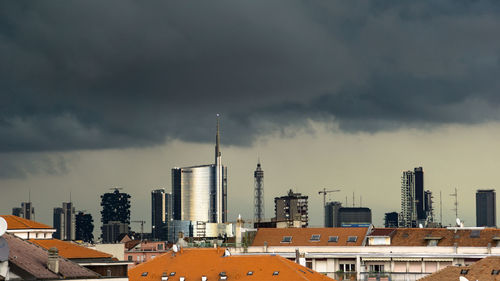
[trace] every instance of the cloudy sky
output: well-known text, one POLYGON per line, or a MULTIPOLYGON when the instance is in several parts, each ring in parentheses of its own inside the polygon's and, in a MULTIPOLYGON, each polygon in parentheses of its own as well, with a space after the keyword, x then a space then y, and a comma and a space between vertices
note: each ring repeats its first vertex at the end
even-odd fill
POLYGON ((52 209, 68 199, 71 191, 77 209, 89 211, 99 221, 99 195, 118 185, 132 195, 132 219, 150 221, 150 189, 171 188, 170 169, 176 166, 212 163, 216 112, 221 114, 223 162, 229 167, 229 216, 232 220, 240 213, 246 218, 252 218, 253 171, 260 156, 265 174, 266 216, 273 216, 273 198, 292 188, 309 196, 311 225, 322 223, 321 196, 316 192, 322 188, 343 189, 329 198, 352 204, 372 207, 374 224, 381 225, 384 212, 400 210, 400 177, 402 171, 423 165, 426 188, 433 191, 437 202, 442 191, 443 223, 454 222, 452 191, 457 187, 459 195, 459 215, 467 225, 475 225, 475 189, 496 188, 500 154, 500 12, 499 1, 198 1, 124 1, 61 1, 37 2, 1 1, 0 7, 0 213, 7 214, 27 198, 30 188, 37 220, 51 225, 52 209))

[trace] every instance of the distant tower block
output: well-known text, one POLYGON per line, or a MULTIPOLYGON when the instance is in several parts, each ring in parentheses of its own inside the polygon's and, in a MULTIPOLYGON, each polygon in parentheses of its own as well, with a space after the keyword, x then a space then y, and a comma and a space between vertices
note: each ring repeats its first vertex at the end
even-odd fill
POLYGON ((264 180, 263 182, 264 176, 264 172, 261 167, 260 160, 257 165, 257 167, 254 173, 254 217, 255 221, 259 222, 264 219, 264 180))

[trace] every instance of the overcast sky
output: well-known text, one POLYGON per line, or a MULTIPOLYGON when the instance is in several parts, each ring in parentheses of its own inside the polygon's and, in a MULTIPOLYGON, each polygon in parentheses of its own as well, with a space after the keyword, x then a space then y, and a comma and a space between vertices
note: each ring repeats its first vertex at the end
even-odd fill
POLYGON ((99 221, 99 196, 113 186, 119 186, 132 195, 132 219, 144 219, 150 223, 150 190, 158 187, 171 188, 170 171, 171 167, 212 163, 216 113, 221 113, 222 157, 229 170, 229 218, 233 219, 240 213, 246 218, 252 218, 253 171, 260 156, 265 174, 266 217, 274 215, 273 198, 292 188, 309 196, 311 225, 322 223, 321 196, 316 192, 322 188, 343 189, 330 198, 352 204, 353 191, 356 202, 372 208, 374 224, 381 225, 384 212, 400 211, 400 177, 402 171, 423 165, 426 188, 433 191, 437 203, 442 190, 443 218, 445 224, 454 222, 452 191, 456 187, 459 191, 459 215, 467 225, 475 225, 474 193, 477 188, 496 188, 500 137, 500 3, 496 1, 180 1, 124 1, 100 1, 0 2, 0 213, 7 214, 27 198, 30 187, 38 221, 51 224, 52 209, 68 199, 71 190, 77 209, 87 210, 99 221))

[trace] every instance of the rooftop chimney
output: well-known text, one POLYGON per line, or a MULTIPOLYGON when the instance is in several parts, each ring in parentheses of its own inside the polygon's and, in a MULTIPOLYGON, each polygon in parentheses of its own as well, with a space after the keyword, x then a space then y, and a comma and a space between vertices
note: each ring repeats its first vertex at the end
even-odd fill
POLYGON ((59 273, 59 260, 58 249, 55 247, 53 247, 48 250, 48 255, 47 268, 51 271, 57 274, 59 273))

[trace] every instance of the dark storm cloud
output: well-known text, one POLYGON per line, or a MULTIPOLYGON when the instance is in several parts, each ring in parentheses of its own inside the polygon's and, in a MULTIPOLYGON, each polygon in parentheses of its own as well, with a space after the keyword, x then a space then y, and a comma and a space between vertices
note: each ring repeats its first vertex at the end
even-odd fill
POLYGON ((0 5, 0 152, 55 151, 156 145, 170 139, 193 141, 209 141, 213 140, 215 112, 223 113, 224 140, 226 144, 250 144, 256 136, 288 126, 304 126, 307 119, 339 123, 341 129, 348 131, 376 131, 403 127, 460 123, 471 124, 498 119, 500 54, 500 4, 496 1, 396 1, 347 2, 273 1, 168 2, 112 1, 60 1, 25 3, 17 1, 5 1, 0 5))

